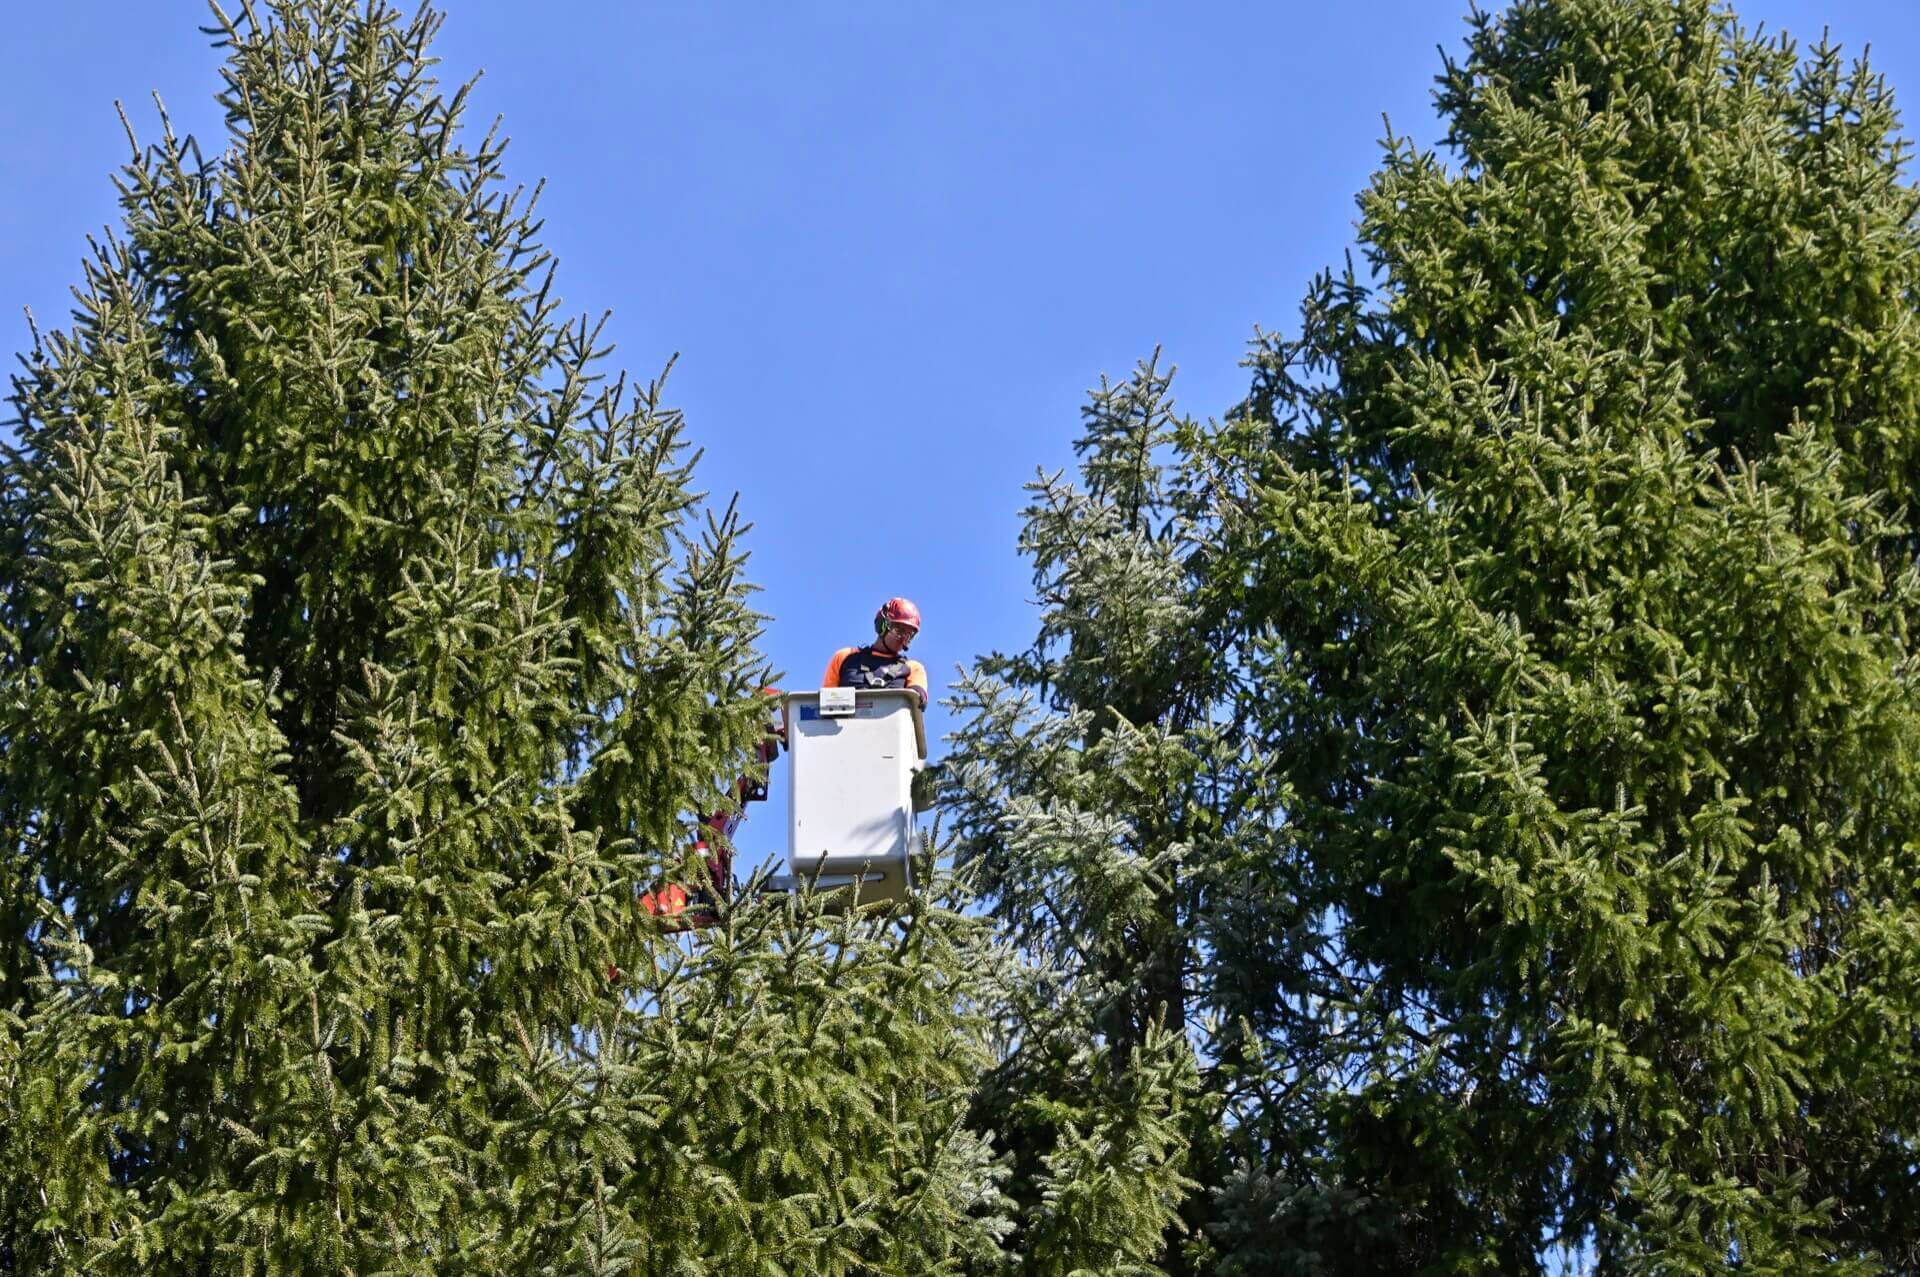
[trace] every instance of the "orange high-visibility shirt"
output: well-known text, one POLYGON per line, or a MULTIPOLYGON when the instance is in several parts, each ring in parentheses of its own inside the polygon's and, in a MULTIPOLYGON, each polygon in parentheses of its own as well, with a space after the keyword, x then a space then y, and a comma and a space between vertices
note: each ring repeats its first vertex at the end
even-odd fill
POLYGON ((822 677, 820 687, 905 688, 917 691, 923 709, 930 701, 929 685, 924 665, 904 656, 891 655, 871 645, 866 647, 844 647, 833 654, 822 677))

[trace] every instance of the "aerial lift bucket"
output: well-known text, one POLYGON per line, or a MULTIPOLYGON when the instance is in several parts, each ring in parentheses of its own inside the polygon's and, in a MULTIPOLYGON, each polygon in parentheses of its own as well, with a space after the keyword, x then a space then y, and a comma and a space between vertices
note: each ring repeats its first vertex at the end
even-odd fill
POLYGON ((786 694, 784 701, 791 769, 788 874, 768 880, 769 888, 844 891, 860 905, 901 899, 912 890, 913 780, 926 758, 925 727, 918 693, 909 689, 834 689, 786 694))

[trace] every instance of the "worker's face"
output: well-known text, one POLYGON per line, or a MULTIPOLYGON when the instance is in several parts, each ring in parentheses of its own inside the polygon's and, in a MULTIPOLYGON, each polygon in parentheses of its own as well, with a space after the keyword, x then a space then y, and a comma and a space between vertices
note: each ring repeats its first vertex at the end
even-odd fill
POLYGON ((914 627, 899 623, 891 623, 881 636, 881 645, 884 650, 892 654, 904 653, 910 646, 917 633, 914 627))

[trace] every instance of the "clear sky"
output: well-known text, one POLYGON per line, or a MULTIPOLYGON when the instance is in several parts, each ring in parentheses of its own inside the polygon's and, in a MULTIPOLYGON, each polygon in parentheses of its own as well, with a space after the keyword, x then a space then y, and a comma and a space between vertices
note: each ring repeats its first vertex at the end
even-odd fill
MULTIPOLYGON (((1430 96, 1441 47, 1459 49, 1467 0, 1351 0, 1344 4, 904 2, 669 4, 447 0, 439 52, 447 82, 486 70, 470 104, 473 126, 504 115, 514 180, 546 179, 546 240, 560 258, 558 290, 577 311, 611 311, 619 365, 645 377, 680 353, 668 392, 706 452, 700 482, 720 498, 737 491, 754 527, 750 568, 770 621, 764 648, 791 688, 812 686, 833 647, 861 640, 881 599, 907 593, 922 605, 928 627, 916 648, 938 687, 978 652, 1023 646, 1035 629, 1028 570, 1014 550, 1023 485, 1039 467, 1066 466, 1086 388, 1163 346, 1186 410, 1220 415, 1246 388, 1238 363, 1254 327, 1288 330, 1307 279, 1352 244, 1355 196, 1376 164, 1383 117, 1422 142, 1437 137, 1430 96)), ((11 8, 0 54, 0 164, 16 194, 0 205, 0 343, 25 348, 24 305, 48 328, 62 322, 87 235, 116 217, 110 175, 126 154, 116 98, 146 139, 158 134, 150 93, 159 92, 179 128, 217 146, 216 66, 197 0, 66 0, 11 8)), ((1907 103, 1920 102, 1920 5, 1914 0, 1745 0, 1742 19, 1811 40, 1825 27, 1852 54, 1865 45, 1907 103)), ((750 856, 784 846, 784 793, 742 833, 750 856)))

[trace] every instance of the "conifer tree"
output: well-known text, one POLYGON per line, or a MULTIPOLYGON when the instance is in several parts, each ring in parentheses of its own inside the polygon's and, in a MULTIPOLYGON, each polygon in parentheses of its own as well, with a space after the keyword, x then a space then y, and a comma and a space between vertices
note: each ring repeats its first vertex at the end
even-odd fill
POLYGON ((986 658, 966 681, 948 803, 998 924, 1053 977, 1003 1004, 1009 1046, 976 1111, 1012 1156, 1008 1190, 1030 1220, 1058 1096, 1092 1097, 1096 1073, 1060 1043, 1129 1043, 1163 1014, 1198 1047, 1198 1091, 1169 1153, 1193 1186, 1159 1263, 1196 1272, 1920 1271, 1913 1166, 1920 919, 1920 707, 1913 688, 1920 465, 1920 207, 1885 84, 1832 49, 1755 38, 1711 0, 1521 0, 1503 14, 1474 16, 1465 59, 1445 67, 1438 98, 1454 163, 1394 138, 1362 203, 1363 268, 1315 282, 1296 335, 1256 343, 1253 394, 1219 426, 1174 418, 1156 364, 1093 397, 1077 486, 1044 476, 1026 518, 1043 628, 1032 651, 986 658))
POLYGON ((1397 138, 1362 201, 1365 271, 1318 281, 1295 338, 1262 341, 1246 410, 1196 450, 1229 544, 1208 586, 1237 611, 1240 649, 1267 664, 1258 730, 1280 760, 1310 908, 1334 930, 1348 1087, 1328 1092, 1303 1161, 1272 1151, 1254 1177, 1228 1186, 1214 1240, 1243 1257, 1315 1235, 1332 1187, 1363 1223, 1338 1271, 1543 1271, 1557 1247, 1598 1273, 1920 1269, 1913 1158, 1920 1009, 1920 704, 1914 693, 1920 443, 1920 208, 1887 86, 1834 49, 1753 37, 1710 0, 1521 0, 1503 14, 1475 16, 1464 59, 1445 68, 1438 97, 1454 165, 1397 138))
POLYGON ((977 924, 928 898, 906 916, 824 917, 814 899, 741 900, 711 937, 677 938, 652 925, 635 895, 683 862, 688 818, 718 808, 764 729, 763 670, 735 513, 702 515, 681 418, 651 385, 608 376, 598 326, 562 318, 530 197, 504 184, 500 141, 461 137, 464 90, 442 93, 427 49, 441 19, 356 0, 245 2, 232 19, 215 8, 229 141, 211 158, 169 128, 123 170, 123 222, 88 259, 71 327, 41 338, 13 383, 18 441, 0 465, 0 910, 0 1269, 25 1272, 931 1273, 998 1264, 1007 1227, 988 1146, 961 1123, 985 1048, 977 924))
POLYGON ((1032 560, 1042 628, 1028 651, 985 657, 956 684, 955 707, 962 716, 945 789, 958 857, 1026 967, 999 987, 1009 1046, 976 1103, 975 1123, 993 1131, 1010 1158, 1008 1192, 1019 1208, 1016 1247, 1032 1273, 1073 1271, 1044 1261, 1061 1240, 1104 1238, 1080 1263, 1099 1264, 1098 1249, 1133 1262, 1132 1272, 1186 1271, 1184 1235, 1206 1214, 1209 1198, 1192 1190, 1216 1181, 1230 1156, 1221 1127, 1240 1127, 1262 1111, 1259 1030, 1290 1014, 1272 973, 1297 966, 1296 895, 1287 884, 1271 763, 1242 729, 1247 681, 1217 642, 1203 591, 1220 524, 1168 455, 1196 426, 1175 414, 1169 372, 1153 358, 1120 383, 1102 383, 1084 411, 1078 483, 1044 473, 1031 487, 1020 548, 1032 560), (1100 1130, 1098 1164, 1087 1162, 1089 1130, 1100 1130))

